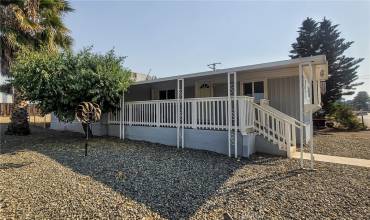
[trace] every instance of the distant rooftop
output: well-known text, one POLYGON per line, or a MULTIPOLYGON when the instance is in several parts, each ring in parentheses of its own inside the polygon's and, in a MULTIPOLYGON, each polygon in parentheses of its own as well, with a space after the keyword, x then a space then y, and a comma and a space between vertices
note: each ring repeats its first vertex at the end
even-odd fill
POLYGON ((133 72, 132 75, 132 79, 134 82, 138 82, 143 81, 154 80, 158 78, 155 76, 149 75, 151 74, 146 74, 133 72))

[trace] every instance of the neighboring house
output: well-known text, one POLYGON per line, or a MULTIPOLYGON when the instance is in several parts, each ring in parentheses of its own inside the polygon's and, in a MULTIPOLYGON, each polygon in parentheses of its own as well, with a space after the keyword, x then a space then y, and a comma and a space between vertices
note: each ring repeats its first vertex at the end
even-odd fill
MULTIPOLYGON (((0 103, 13 103, 13 95, 11 94, 6 93, 2 92, 0 92, 0 103)), ((0 74, 0 85, 2 85, 6 83, 8 79, 6 76, 1 75, 1 72, 0 74)))
POLYGON ((132 75, 132 80, 135 82, 150 80, 156 79, 156 77, 148 74, 138 73, 133 72, 132 75))
POLYGON ((13 103, 13 95, 1 92, 0 93, 0 103, 13 103))
POLYGON ((321 85, 328 77, 326 56, 313 56, 303 58, 223 69, 136 82, 128 90, 124 95, 121 110, 111 113, 100 123, 94 125, 93 131, 101 134, 137 140, 141 140, 176 146, 180 148, 192 148, 212 151, 236 157, 240 156, 247 157, 255 152, 259 152, 289 156, 301 144, 311 142, 312 138, 312 113, 320 109, 321 97, 321 85))

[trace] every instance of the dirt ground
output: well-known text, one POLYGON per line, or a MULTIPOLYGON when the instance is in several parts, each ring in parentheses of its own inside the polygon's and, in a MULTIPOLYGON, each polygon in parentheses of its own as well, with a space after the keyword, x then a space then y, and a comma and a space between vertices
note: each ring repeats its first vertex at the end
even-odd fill
POLYGON ((353 158, 370 159, 370 131, 348 132, 334 130, 330 129, 331 130, 326 130, 318 131, 314 137, 314 153, 321 154, 336 156, 349 157, 353 158))

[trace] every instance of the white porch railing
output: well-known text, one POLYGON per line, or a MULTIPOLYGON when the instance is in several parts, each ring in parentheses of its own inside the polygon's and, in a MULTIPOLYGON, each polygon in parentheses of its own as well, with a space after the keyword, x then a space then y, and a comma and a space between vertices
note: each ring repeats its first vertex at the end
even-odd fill
POLYGON ((300 125, 296 125, 293 121, 290 121, 288 117, 283 117, 275 112, 270 110, 270 109, 263 106, 257 105, 259 104, 254 104, 255 115, 254 126, 257 133, 265 137, 269 141, 273 143, 278 145, 281 150, 287 150, 288 145, 289 147, 297 146, 296 133, 296 128, 301 129, 300 125))
MULTIPOLYGON (((224 130, 228 130, 228 101, 227 97, 211 97, 209 98, 196 98, 184 99, 184 121, 183 126, 186 128, 201 129, 224 130)), ((146 126, 169 127, 177 127, 177 116, 176 118, 177 107, 180 101, 175 99, 173 100, 162 100, 142 101, 126 102, 124 106, 123 122, 125 125, 136 126, 146 126)), ((253 98, 244 96, 240 96, 236 98, 236 100, 239 111, 238 112, 238 123, 237 121, 238 130, 244 130, 249 127, 253 127, 253 112, 251 107, 253 103, 253 98)), ((110 113, 108 117, 108 124, 120 124, 119 110, 112 113, 110 113)))
MULTIPOLYGON (((243 96, 238 96, 236 99, 237 108, 236 115, 237 130, 243 134, 254 131, 261 135, 271 142, 278 145, 281 150, 285 150, 289 153, 288 149, 293 146, 297 146, 296 133, 296 129, 302 129, 302 123, 295 119, 286 115, 263 103, 259 105, 255 103, 253 97, 243 96)), ((206 98, 196 98, 184 99, 183 103, 184 107, 183 124, 180 125, 185 128, 219 130, 228 130, 229 126, 228 97, 210 97, 206 98)), ((123 124, 130 126, 179 127, 177 120, 177 107, 180 106, 181 100, 173 99, 175 100, 162 100, 142 101, 126 102, 124 106, 123 117, 123 124)), ((119 110, 109 114, 108 119, 108 124, 120 124, 119 110)), ((232 99, 231 103, 233 106, 234 102, 232 99)), ((232 131, 235 127, 233 123, 232 131)))

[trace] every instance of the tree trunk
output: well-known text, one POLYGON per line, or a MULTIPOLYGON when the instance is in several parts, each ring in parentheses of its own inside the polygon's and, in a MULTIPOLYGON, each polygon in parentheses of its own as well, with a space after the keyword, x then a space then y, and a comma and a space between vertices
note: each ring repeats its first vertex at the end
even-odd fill
POLYGON ((19 93, 18 95, 17 91, 13 90, 13 107, 11 115, 11 121, 6 132, 6 134, 11 135, 26 135, 30 134, 30 130, 28 118, 27 105, 28 105, 26 101, 20 98, 19 93))
POLYGON ((86 137, 88 133, 88 137, 91 138, 93 137, 93 134, 91 128, 91 123, 90 126, 86 126, 88 125, 85 123, 81 123, 85 134, 85 138, 86 137))

